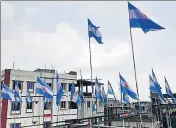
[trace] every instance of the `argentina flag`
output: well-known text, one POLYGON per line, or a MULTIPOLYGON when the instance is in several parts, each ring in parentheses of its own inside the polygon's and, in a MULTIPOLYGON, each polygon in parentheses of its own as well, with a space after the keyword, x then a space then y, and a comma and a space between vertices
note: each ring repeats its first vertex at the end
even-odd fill
POLYGON ((100 32, 98 30, 99 27, 96 27, 96 26, 92 24, 92 23, 88 18, 88 32, 89 38, 94 37, 92 38, 96 38, 95 39, 99 44, 103 44, 102 41, 102 36, 100 32))

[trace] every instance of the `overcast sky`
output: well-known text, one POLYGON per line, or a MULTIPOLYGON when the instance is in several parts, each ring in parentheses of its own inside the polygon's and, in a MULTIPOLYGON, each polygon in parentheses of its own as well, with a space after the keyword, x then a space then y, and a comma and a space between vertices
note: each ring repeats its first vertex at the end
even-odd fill
MULTIPOLYGON (((70 70, 78 72, 78 79, 79 77, 79 69, 82 69, 83 78, 90 78, 90 74, 88 42, 88 33, 87 18, 89 18, 95 25, 100 26, 100 30, 102 34, 104 44, 100 45, 93 39, 91 39, 92 51, 93 77, 101 78, 105 84, 105 90, 107 87, 107 80, 110 80, 117 96, 119 97, 119 79, 118 75, 119 71, 133 89, 136 90, 135 85, 131 46, 130 41, 127 2, 120 1, 112 2, 108 1, 98 2, 62 2, 34 2, 1 2, 2 10, 1 16, 2 24, 1 49, 2 47, 1 62, 1 69, 11 68, 15 57, 15 68, 32 71, 38 68, 48 68, 52 68, 52 66, 61 73, 70 71, 70 70)), ((139 87, 140 99, 143 100, 149 100, 149 80, 148 76, 151 72, 151 68, 154 68, 154 70, 159 82, 163 88, 162 90, 165 94, 164 76, 166 76, 172 90, 176 93, 176 86, 175 82, 176 72, 176 43, 175 39, 176 21, 176 2, 155 1, 145 2, 130 2, 141 10, 145 14, 160 25, 166 28, 165 30, 144 34, 140 29, 132 29, 137 70, 137 75, 139 87)))

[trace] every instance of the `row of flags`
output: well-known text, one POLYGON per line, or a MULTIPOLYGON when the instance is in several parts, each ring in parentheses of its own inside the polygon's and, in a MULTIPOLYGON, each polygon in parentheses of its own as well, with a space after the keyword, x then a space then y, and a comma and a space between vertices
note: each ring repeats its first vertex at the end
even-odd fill
MULTIPOLYGON (((162 93, 160 85, 157 80, 156 76, 152 68, 152 78, 150 74, 149 76, 149 81, 150 89, 149 87, 150 91, 150 92, 155 93, 157 96, 161 104, 162 103, 166 103, 166 101, 162 93)), ((173 105, 174 104, 176 104, 176 102, 173 94, 168 83, 166 79, 166 77, 164 77, 165 81, 165 85, 166 93, 167 94, 171 97, 173 105)))

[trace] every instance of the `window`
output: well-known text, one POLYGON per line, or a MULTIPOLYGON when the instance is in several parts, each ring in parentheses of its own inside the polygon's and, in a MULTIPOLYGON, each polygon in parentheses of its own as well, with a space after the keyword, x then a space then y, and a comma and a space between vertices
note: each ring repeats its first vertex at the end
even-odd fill
POLYGON ((43 128, 50 128, 51 126, 50 122, 51 123, 49 120, 48 122, 44 122, 43 128))
POLYGON ((87 106, 88 108, 92 105, 90 105, 90 101, 87 101, 87 106))
POLYGON ((19 101, 15 102, 13 102, 11 106, 11 112, 12 114, 17 113, 18 115, 21 111, 21 105, 19 101))
POLYGON ((67 89, 67 84, 65 83, 61 83, 62 87, 62 88, 65 92, 67 89))
POLYGON ((21 127, 21 123, 12 123, 14 124, 10 124, 10 128, 20 128, 21 127))
POLYGON ((27 85, 27 89, 30 90, 28 91, 33 93, 34 91, 34 82, 29 82, 28 80, 27 85))
POLYGON ((15 89, 15 85, 18 85, 20 92, 22 92, 22 86, 23 82, 21 81, 14 80, 13 83, 13 92, 15 89))
POLYGON ((69 84, 69 92, 71 92, 71 90, 72 84, 69 84))
POLYGON ((66 109, 66 101, 61 101, 61 107, 59 108, 63 109, 66 109))
POLYGON ((2 87, 3 81, 1 81, 1 89, 2 91, 2 87))
POLYGON ((77 104, 71 101, 71 102, 68 103, 70 104, 69 107, 71 109, 77 109, 77 104))
POLYGON ((33 111, 33 102, 29 102, 31 103, 26 103, 27 108, 26 109, 27 114, 28 113, 32 113, 33 111))
POLYGON ((51 101, 49 102, 45 102, 44 105, 44 110, 51 110, 52 106, 51 101))

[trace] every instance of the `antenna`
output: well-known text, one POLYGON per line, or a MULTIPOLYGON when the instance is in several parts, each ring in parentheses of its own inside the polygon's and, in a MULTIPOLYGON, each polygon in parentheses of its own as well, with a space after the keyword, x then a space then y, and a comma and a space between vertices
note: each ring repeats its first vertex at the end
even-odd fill
POLYGON ((14 69, 15 63, 15 56, 14 58, 13 65, 12 69, 14 69))

